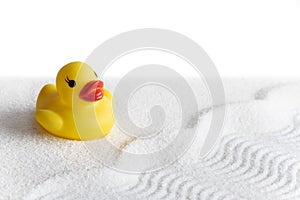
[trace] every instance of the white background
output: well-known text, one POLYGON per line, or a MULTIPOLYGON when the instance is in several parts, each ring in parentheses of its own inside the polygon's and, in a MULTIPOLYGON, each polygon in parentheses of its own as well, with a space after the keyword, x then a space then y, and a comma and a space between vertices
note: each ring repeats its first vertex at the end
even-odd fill
POLYGON ((300 77, 300 5, 299 0, 259 0, 243 1, 239 0, 217 1, 213 0, 207 1, 191 1, 157 0, 145 1, 141 0, 113 1, 43 1, 1 1, 0 6, 0 55, 1 61, 0 76, 44 76, 55 77, 60 67, 69 62, 79 60, 84 61, 91 51, 108 38, 123 32, 140 28, 161 28, 168 29, 182 33, 197 42, 211 57, 222 76, 238 76, 242 77, 257 76, 295 76, 300 77))

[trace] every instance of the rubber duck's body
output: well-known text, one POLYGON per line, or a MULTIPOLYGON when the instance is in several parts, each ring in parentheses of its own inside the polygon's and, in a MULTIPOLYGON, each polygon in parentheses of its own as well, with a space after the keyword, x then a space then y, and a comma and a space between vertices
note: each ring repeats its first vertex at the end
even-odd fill
POLYGON ((44 86, 39 94, 36 105, 36 119, 42 127, 52 134, 63 138, 79 140, 89 140, 103 137, 108 134, 114 123, 112 103, 113 99, 111 93, 107 90, 103 88, 103 82, 98 79, 96 74, 87 64, 79 62, 73 62, 64 66, 58 73, 56 79, 56 85, 50 84, 44 86))

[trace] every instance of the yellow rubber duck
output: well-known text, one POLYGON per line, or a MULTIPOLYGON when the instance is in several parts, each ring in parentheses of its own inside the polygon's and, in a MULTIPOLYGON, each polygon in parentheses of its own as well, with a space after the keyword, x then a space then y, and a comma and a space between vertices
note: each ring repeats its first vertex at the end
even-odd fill
POLYGON ((56 136, 69 139, 80 140, 89 140, 103 137, 108 134, 114 124, 113 111, 113 98, 111 94, 107 89, 103 88, 103 82, 99 80, 96 73, 87 64, 80 62, 71 62, 61 68, 56 77, 56 85, 52 84, 48 84, 43 87, 40 92, 36 104, 36 109, 35 118, 40 125, 50 133, 56 136))

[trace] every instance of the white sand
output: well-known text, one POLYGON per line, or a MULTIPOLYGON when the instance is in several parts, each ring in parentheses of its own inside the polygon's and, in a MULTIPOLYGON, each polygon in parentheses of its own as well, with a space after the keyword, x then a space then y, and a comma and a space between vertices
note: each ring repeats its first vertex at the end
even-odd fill
MULTIPOLYGON (((93 158, 82 142, 60 139, 47 134, 34 121, 35 101, 38 93, 43 84, 54 80, 16 79, 1 78, 0 83, 0 159, 0 199, 161 199, 187 199, 227 199, 300 199, 300 187, 299 172, 300 166, 300 91, 300 82, 288 80, 228 79, 224 81, 226 96, 226 119, 224 124, 223 135, 220 141, 206 158, 199 158, 200 148, 197 142, 202 138, 197 138, 191 148, 180 160, 169 167, 154 173, 142 174, 131 174, 118 172, 106 167, 93 158)), ((147 150, 156 148, 156 143, 151 143, 149 147, 142 146, 136 141, 131 141, 123 151, 135 152, 140 149, 147 150)), ((200 130, 205 129, 209 122, 209 112, 200 116, 198 122, 200 130)), ((164 143, 157 143, 158 147, 163 147, 164 143)))

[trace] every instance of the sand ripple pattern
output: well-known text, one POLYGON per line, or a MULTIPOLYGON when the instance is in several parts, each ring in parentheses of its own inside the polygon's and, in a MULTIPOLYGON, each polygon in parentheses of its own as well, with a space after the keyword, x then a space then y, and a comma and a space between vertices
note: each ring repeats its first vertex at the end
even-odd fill
POLYGON ((294 124, 276 132, 264 133, 258 133, 249 135, 233 134, 224 136, 217 147, 207 156, 201 160, 182 168, 169 168, 150 174, 142 174, 135 185, 128 187, 122 187, 115 190, 121 197, 129 199, 133 198, 140 199, 300 199, 300 182, 299 178, 300 166, 300 131, 299 120, 295 120, 294 124))

